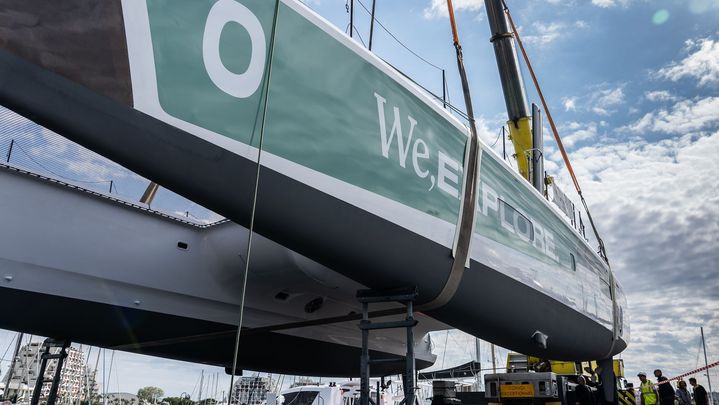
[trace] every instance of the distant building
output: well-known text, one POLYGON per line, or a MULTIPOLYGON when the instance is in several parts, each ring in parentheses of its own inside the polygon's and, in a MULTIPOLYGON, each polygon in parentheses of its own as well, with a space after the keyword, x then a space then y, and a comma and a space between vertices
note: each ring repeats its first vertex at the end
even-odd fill
MULTIPOLYGON (((5 383, 7 393, 6 398, 15 398, 19 401, 25 402, 30 400, 38 377, 41 360, 41 355, 44 350, 41 342, 32 342, 23 346, 17 356, 12 373, 8 370, 3 379, 5 383), (7 379, 11 374, 11 378, 8 382, 7 379)), ((58 398, 71 401, 84 399, 89 386, 90 397, 95 396, 98 391, 94 371, 87 370, 84 353, 70 346, 67 350, 67 356, 63 364, 58 392, 58 398)), ((57 360, 49 360, 45 372, 45 380, 50 379, 54 376, 57 365, 57 360)), ((41 391, 41 399, 48 398, 51 384, 45 383, 41 391)), ((60 348, 51 348, 51 353, 59 353, 60 348)))
POLYGON ((262 405, 267 399, 268 393, 273 383, 272 379, 265 377, 258 377, 242 377, 236 381, 234 385, 230 403, 236 405, 262 405))

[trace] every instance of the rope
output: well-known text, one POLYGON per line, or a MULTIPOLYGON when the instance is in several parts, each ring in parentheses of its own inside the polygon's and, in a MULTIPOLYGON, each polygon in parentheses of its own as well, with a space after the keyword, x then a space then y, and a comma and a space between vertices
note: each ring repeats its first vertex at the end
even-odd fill
POLYGON ((230 384, 230 398, 232 393, 239 352, 239 345, 244 313, 244 307, 252 246, 254 225, 256 217, 257 198, 261 166, 260 161, 264 139, 270 82, 271 78, 272 64, 275 42, 280 0, 275 0, 275 6, 268 57, 267 75, 263 108, 263 112, 261 120, 257 165, 253 195, 251 215, 248 231, 247 255, 245 261, 239 317, 236 334, 230 384))
MULTIPOLYGON (((353 27, 352 31, 357 34, 359 39, 363 46, 367 47, 367 45, 364 41, 358 30, 353 25, 352 29, 353 27)), ((348 33, 350 29, 350 24, 348 24, 345 29, 345 33, 348 33)))
POLYGON ((503 132, 504 127, 503 126, 498 130, 498 134, 497 137, 490 147, 490 148, 494 148, 494 147, 497 143, 503 132))
POLYGON ((504 10, 512 29, 513 33, 521 51, 522 55, 541 101, 551 127, 555 139, 566 166, 569 172, 574 185, 584 207, 596 238, 599 244, 599 253, 608 265, 609 262, 604 244, 599 234, 581 190, 580 186, 562 142, 550 111, 523 44, 510 12, 506 4, 505 0, 501 0, 503 5, 504 10))

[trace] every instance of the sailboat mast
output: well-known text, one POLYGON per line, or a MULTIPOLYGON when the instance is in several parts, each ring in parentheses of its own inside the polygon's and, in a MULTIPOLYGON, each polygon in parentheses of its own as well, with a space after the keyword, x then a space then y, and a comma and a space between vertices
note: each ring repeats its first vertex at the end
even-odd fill
POLYGON ((478 365, 479 365, 479 369, 475 375, 475 386, 478 391, 480 388, 480 381, 482 377, 481 356, 481 352, 480 339, 475 337, 475 360, 478 365))
POLYGON ((708 358, 706 348, 706 344, 703 329, 703 327, 700 327, 701 336, 704 355, 705 359, 705 363, 707 374, 707 378, 708 386, 710 394, 709 393, 712 405, 714 404, 714 399, 712 393, 713 392, 711 383, 710 374, 710 370, 708 366, 708 358))
POLYGON ((199 385, 198 398, 198 402, 197 400, 198 405, 202 404, 201 403, 202 391, 204 380, 204 370, 201 370, 201 377, 199 385))
POLYGON ((495 346, 494 344, 493 344, 491 344, 491 354, 493 373, 497 374, 495 373, 497 372, 496 365, 495 346))

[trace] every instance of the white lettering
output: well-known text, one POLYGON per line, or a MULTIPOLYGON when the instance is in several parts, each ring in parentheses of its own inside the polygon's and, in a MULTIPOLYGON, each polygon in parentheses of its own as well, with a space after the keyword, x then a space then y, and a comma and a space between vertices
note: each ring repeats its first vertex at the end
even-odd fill
POLYGON ((556 247, 553 234, 546 228, 520 210, 505 202, 504 197, 498 194, 493 188, 482 182, 480 186, 481 198, 478 199, 481 206, 481 212, 483 216, 487 216, 498 219, 498 226, 509 234, 513 235, 532 246, 552 260, 559 261, 556 251, 556 247), (494 211, 495 215, 490 215, 490 211, 494 211))
POLYGON ((266 42, 264 32, 258 19, 247 7, 233 0, 219 0, 212 7, 208 15, 204 31, 202 48, 204 65, 210 78, 214 84, 224 92, 238 98, 246 98, 251 96, 257 91, 263 77, 266 55, 266 42), (220 58, 220 39, 224 26, 230 22, 237 22, 249 33, 251 44, 250 62, 245 72, 238 74, 227 69, 220 58))
POLYGON ((457 173, 460 169, 459 163, 449 157, 440 151, 438 153, 438 176, 437 184, 440 189, 452 196, 459 199, 459 193, 458 188, 447 183, 448 180, 457 185, 459 184, 459 178, 457 173))
POLYGON ((546 230, 545 229, 545 233, 546 255, 556 261, 558 261, 558 255, 557 257, 555 250, 554 252, 555 247, 553 234, 546 230))
POLYGON ((376 93, 373 93, 377 100, 378 113, 380 129, 381 143, 381 147, 382 153, 385 158, 389 158, 389 150, 395 135, 397 134, 399 161, 400 166, 406 168, 406 161, 413 134, 417 121, 410 116, 407 117, 410 123, 410 128, 406 143, 403 137, 399 107, 393 107, 394 121, 388 138, 387 136, 385 111, 384 106, 386 99, 376 93))
POLYGON ((543 228, 537 223, 533 221, 534 229, 534 245, 540 252, 545 253, 545 246, 544 239, 545 237, 543 228))
POLYGON ((427 146, 425 142, 421 139, 417 139, 413 145, 412 158, 412 162, 415 173, 421 178, 425 178, 429 174, 429 170, 422 170, 419 166, 418 159, 429 159, 429 151, 427 146), (419 152, 420 145, 422 148, 422 152, 419 152))
POLYGON ((499 208, 498 205, 498 197, 496 192, 491 188, 484 183, 483 187, 482 196, 482 214, 486 216, 488 213, 488 209, 492 209, 493 211, 497 212, 499 208))

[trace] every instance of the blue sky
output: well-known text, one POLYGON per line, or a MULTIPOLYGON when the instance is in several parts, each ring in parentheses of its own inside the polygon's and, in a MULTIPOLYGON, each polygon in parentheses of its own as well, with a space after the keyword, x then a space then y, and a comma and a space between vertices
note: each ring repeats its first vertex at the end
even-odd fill
MULTIPOLYGON (((719 360, 719 161, 719 0, 507 0, 523 37, 546 96, 608 250, 610 260, 629 297, 632 340, 623 357, 631 380, 637 372, 662 368, 670 376, 696 367, 698 360, 699 326, 705 326, 710 359, 719 360)), ((461 94, 444 0, 377 0, 377 18, 402 42, 430 62, 447 70, 451 102, 461 106, 461 94)), ((506 118, 499 80, 482 0, 455 0, 459 29, 481 136, 491 145, 506 118)), ((191 390, 200 374, 201 366, 123 354, 117 356, 117 384, 113 383, 110 390, 133 391, 151 381, 173 396, 191 390)), ((372 50, 431 90, 441 94, 441 72, 412 55, 377 26, 372 50)), ((442 350, 438 363, 446 366, 469 360, 471 343, 465 334, 437 334, 435 341, 442 350), (444 356, 444 340, 450 341, 444 356)), ((349 22, 344 0, 306 0, 308 6, 344 30, 349 22)), ((547 138, 546 168, 556 174, 565 191, 571 190, 567 174, 552 142, 547 138)), ((365 43, 368 39, 369 17, 357 2, 355 28, 365 43)), ((0 331, 0 350, 5 348, 13 334, 0 331)), ((525 81, 531 101, 539 102, 526 73, 525 81)), ((360 0, 369 8, 372 0, 360 0)), ((205 367, 210 373, 223 370, 205 367)))

